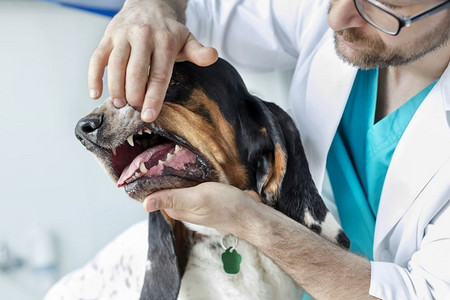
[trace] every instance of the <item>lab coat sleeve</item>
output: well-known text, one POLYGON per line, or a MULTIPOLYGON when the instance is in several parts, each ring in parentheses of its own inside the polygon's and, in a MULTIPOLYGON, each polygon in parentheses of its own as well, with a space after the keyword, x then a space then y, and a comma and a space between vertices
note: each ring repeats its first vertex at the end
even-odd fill
POLYGON ((450 199, 428 226, 419 248, 413 255, 405 268, 399 266, 393 263, 385 262, 371 262, 372 271, 371 280, 370 295, 383 299, 448 299, 450 295, 450 261, 449 257, 450 249, 450 199))
POLYGON ((220 56, 228 60, 238 68, 255 71, 266 71, 294 69, 302 51, 310 53, 313 45, 317 44, 328 28, 326 20, 329 2, 325 0, 235 0, 189 0, 186 12, 187 26, 197 39, 204 44, 218 49, 220 56))

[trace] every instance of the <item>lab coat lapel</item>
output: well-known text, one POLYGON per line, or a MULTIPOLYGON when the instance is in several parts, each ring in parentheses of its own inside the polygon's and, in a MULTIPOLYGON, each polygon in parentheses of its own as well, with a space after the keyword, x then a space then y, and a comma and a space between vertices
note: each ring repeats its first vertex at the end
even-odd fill
POLYGON ((356 75, 357 69, 343 62, 335 53, 332 33, 331 29, 325 38, 325 40, 317 52, 311 64, 311 70, 308 77, 305 108, 301 112, 300 123, 300 128, 305 128, 302 138, 304 143, 312 175, 319 191, 322 189, 322 184, 324 177, 327 155, 342 115, 356 75))
POLYGON ((450 108, 450 68, 447 68, 441 79, 430 92, 419 108, 409 124, 397 146, 387 173, 380 201, 375 231, 374 254, 375 260, 382 249, 382 243, 384 239, 399 221, 413 202, 439 169, 450 156, 450 130, 449 126, 450 108))

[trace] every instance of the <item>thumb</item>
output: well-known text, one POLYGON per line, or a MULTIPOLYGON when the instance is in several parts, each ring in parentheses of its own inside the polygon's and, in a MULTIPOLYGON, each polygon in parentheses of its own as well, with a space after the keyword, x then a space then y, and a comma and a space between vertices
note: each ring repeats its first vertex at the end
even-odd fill
POLYGON ((164 190, 152 194, 146 198, 144 200, 143 205, 144 209, 148 212, 151 212, 156 211, 162 209, 169 209, 174 208, 177 206, 176 197, 174 197, 174 190, 164 190))
POLYGON ((218 57, 218 53, 216 49, 211 47, 206 47, 199 43, 193 35, 190 32, 189 35, 184 46, 179 55, 177 61, 183 61, 187 60, 199 66, 208 66, 212 64, 217 61, 218 57))

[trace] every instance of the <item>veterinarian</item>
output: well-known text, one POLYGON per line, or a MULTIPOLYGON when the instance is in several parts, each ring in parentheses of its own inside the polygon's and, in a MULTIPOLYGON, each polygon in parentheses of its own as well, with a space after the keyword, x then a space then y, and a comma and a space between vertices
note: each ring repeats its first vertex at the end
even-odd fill
POLYGON ((336 209, 344 229, 352 241, 352 252, 341 249, 269 207, 261 204, 255 195, 219 183, 207 183, 188 189, 163 191, 150 195, 143 204, 147 211, 163 209, 174 218, 224 230, 257 246, 269 256, 311 295, 318 299, 363 299, 367 298, 396 299, 447 299, 450 294, 450 123, 450 1, 434 0, 323 0, 272 1, 250 0, 209 1, 205 0, 174 1, 148 0, 127 0, 122 10, 113 18, 92 58, 89 70, 89 86, 92 99, 100 97, 103 88, 101 84, 104 69, 108 64, 108 88, 116 106, 121 107, 127 103, 142 110, 142 118, 149 122, 157 118, 170 79, 173 63, 178 60, 189 60, 201 66, 212 64, 219 54, 236 66, 263 71, 295 68, 289 99, 293 114, 301 133, 313 177, 319 190, 332 211, 336 209))

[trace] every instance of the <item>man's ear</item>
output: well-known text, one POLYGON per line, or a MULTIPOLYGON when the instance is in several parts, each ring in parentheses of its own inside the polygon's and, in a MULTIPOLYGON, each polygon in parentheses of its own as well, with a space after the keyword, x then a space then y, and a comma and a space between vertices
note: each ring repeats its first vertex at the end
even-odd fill
POLYGON ((144 283, 141 292, 140 300, 160 299, 177 300, 181 283, 181 279, 187 263, 187 259, 189 255, 190 247, 188 231, 181 222, 171 219, 160 211, 149 213, 148 250, 144 283))

